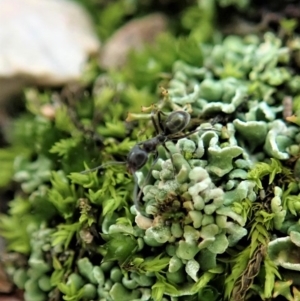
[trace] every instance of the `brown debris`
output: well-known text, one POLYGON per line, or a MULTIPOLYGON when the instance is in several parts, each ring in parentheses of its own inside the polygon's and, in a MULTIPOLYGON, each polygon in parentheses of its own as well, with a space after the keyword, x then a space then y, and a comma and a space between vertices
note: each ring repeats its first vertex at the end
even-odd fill
POLYGON ((155 13, 142 18, 133 20, 129 22, 118 30, 107 42, 102 49, 99 61, 100 67, 105 69, 114 68, 118 68, 124 65, 126 61, 128 53, 132 50, 138 50, 142 49, 145 44, 154 42, 157 35, 167 30, 167 19, 164 15, 159 13, 155 13))

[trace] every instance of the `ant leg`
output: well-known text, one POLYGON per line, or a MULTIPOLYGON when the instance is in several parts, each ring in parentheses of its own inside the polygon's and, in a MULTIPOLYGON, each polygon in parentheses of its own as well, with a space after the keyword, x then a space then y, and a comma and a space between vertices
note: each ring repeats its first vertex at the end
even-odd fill
POLYGON ((163 132, 165 127, 164 126, 162 122, 161 115, 167 116, 166 115, 166 114, 160 110, 157 111, 158 123, 160 127, 162 132, 163 132))
POLYGON ((140 200, 141 192, 142 191, 141 189, 138 194, 138 180, 137 177, 134 172, 134 174, 133 174, 135 185, 134 183, 133 197, 133 201, 136 209, 140 214, 141 212, 140 200))
POLYGON ((175 136, 177 135, 173 136, 175 137, 169 136, 168 135, 168 139, 171 140, 178 140, 189 136, 201 130, 197 129, 192 131, 191 131, 187 133, 180 135, 175 136))
MULTIPOLYGON (((160 121, 157 123, 154 116, 155 113, 154 110, 152 110, 151 115, 151 119, 153 124, 155 128, 156 134, 158 134, 162 132, 163 128, 161 126, 160 121)), ((159 112, 161 111, 158 111, 157 116, 159 116, 159 112)), ((160 120, 160 117, 157 118, 160 120)))
POLYGON ((139 193, 137 193, 138 186, 137 183, 137 178, 134 174, 135 183, 136 183, 134 194, 134 203, 136 207, 137 211, 141 212, 140 209, 140 202, 143 191, 144 186, 145 187, 149 180, 151 176, 153 168, 157 161, 159 157, 158 156, 158 152, 155 152, 154 158, 151 166, 146 177, 142 186, 140 189, 139 193))
POLYGON ((197 129, 184 134, 178 136, 174 135, 173 138, 170 134, 168 137, 169 140, 178 140, 189 136, 199 131, 206 131, 211 130, 215 131, 220 132, 219 130, 211 128, 207 129, 197 129))
POLYGON ((162 145, 165 149, 169 155, 172 163, 173 169, 174 177, 175 179, 176 174, 174 162, 173 157, 171 152, 168 148, 164 142, 162 145))

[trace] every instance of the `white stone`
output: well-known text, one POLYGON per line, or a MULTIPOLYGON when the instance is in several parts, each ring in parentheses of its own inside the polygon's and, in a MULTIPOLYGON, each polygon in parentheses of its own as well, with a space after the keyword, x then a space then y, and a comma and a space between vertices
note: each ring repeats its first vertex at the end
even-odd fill
POLYGON ((65 0, 0 0, 0 80, 7 80, 7 78, 18 78, 25 79, 27 83, 32 83, 42 85, 59 85, 80 79, 84 65, 90 55, 98 52, 100 43, 96 35, 93 30, 91 21, 88 15, 83 8, 73 2, 65 0))

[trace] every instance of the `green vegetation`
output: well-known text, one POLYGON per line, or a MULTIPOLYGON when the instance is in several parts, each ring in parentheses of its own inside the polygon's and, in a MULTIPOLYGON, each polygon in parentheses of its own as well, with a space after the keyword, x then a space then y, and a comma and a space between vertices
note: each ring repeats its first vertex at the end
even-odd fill
MULTIPOLYGON (((7 252, 15 252, 26 259, 26 263, 7 262, 7 268, 16 285, 25 291, 25 299, 29 301, 58 300, 85 300, 118 301, 144 300, 163 301, 271 300, 280 295, 287 300, 299 300, 298 275, 290 270, 300 271, 299 257, 295 256, 300 246, 299 224, 300 206, 299 170, 300 138, 297 116, 289 116, 290 123, 284 119, 283 112, 287 109, 282 101, 288 96, 295 100, 290 115, 298 111, 300 95, 300 77, 296 75, 300 46, 297 24, 291 20, 282 21, 280 38, 270 31, 262 35, 224 36, 216 29, 217 4, 212 1, 203 1, 198 5, 186 8, 181 15, 180 24, 182 32, 189 31, 185 36, 177 37, 171 33, 166 33, 158 38, 157 42, 139 53, 132 53, 128 62, 120 71, 105 72, 98 70, 95 62, 91 62, 81 84, 75 87, 66 87, 60 92, 50 90, 39 92, 32 88, 25 91, 27 113, 14 121, 10 148, 0 150, 0 160, 12 163, 15 153, 13 178, 20 185, 6 215, 0 216, 0 233, 7 240, 7 252), (124 165, 105 164, 112 161, 125 162, 128 153, 136 143, 155 136, 155 132, 149 112, 152 107, 167 112, 185 110, 191 114, 190 130, 200 129, 185 138, 167 142, 169 153, 160 145, 158 159, 152 167, 152 159, 133 177, 124 165), (141 212, 133 205, 133 194, 135 179, 142 190, 141 212), (81 174, 81 171, 104 164, 105 168, 81 174), (150 167, 152 177, 145 183, 150 167)), ((117 13, 120 23, 128 12, 128 1, 119 1, 105 7, 98 23, 98 31, 106 39, 118 25, 114 21, 117 13)), ((4 188, 11 179, 12 168, 2 165, 0 186, 4 188)), ((231 1, 240 11, 247 7, 247 1, 231 1)), ((138 4, 132 6, 131 14, 138 11, 138 4)), ((226 1, 218 1, 219 5, 227 6, 226 1)), ((91 9, 94 4, 86 2, 91 9)))

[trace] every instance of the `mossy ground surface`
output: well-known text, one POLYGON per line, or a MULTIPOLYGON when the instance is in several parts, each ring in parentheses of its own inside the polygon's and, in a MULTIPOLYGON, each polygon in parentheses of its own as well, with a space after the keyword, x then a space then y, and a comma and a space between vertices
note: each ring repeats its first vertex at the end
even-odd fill
MULTIPOLYGON (((7 269, 17 287, 24 289, 26 301, 57 300, 99 300, 104 301, 159 300, 186 301, 207 300, 299 300, 299 259, 297 255, 300 243, 299 228, 300 203, 299 173, 300 141, 298 116, 300 96, 300 37, 295 20, 281 18, 275 31, 257 32, 243 36, 225 35, 215 28, 223 2, 203 1, 182 10, 180 21, 181 31, 187 33, 180 37, 167 33, 158 38, 157 42, 140 53, 133 55, 121 71, 104 72, 91 62, 81 83, 58 90, 38 91, 32 88, 25 91, 27 113, 14 121, 10 147, 0 150, 1 166, 1 187, 6 187, 11 176, 19 184, 7 213, 0 218, 0 232, 7 242, 7 251, 13 259, 6 261, 7 269), (124 162, 131 149, 138 143, 154 136, 155 130, 151 120, 151 110, 166 112, 186 111, 191 115, 191 121, 184 132, 194 132, 181 139, 166 142, 167 152, 162 146, 158 146, 158 159, 152 166, 153 156, 134 176, 128 173, 124 164, 109 164, 98 170, 85 173, 79 172, 113 161, 124 162), (133 200, 135 181, 143 192, 137 209, 133 200), (151 168, 151 178, 146 177, 151 168)), ((117 13, 125 15, 130 11, 127 1, 119 1, 106 7, 106 17, 97 24, 105 39, 118 25, 111 21, 117 13)), ((244 1, 234 1, 234 9, 241 10, 251 4, 244 1)))

